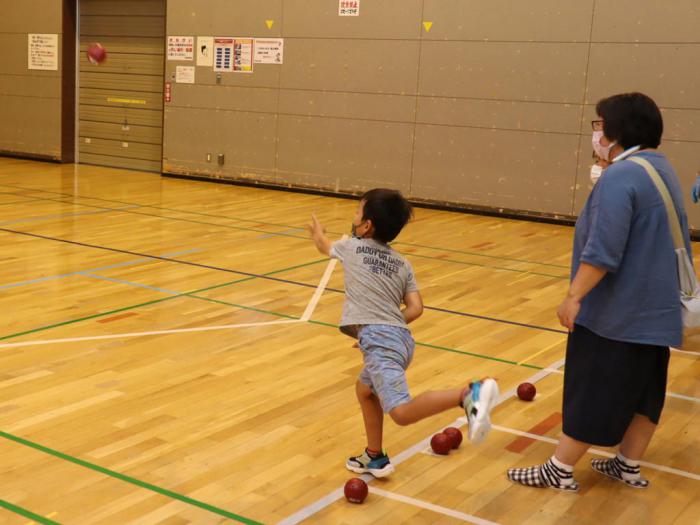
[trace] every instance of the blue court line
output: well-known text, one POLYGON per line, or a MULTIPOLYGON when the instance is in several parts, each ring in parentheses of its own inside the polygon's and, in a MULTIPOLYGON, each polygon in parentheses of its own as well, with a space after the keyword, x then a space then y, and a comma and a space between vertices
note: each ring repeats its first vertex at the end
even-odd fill
MULTIPOLYGON (((79 212, 64 214, 57 214, 9 220, 0 222, 0 225, 4 225, 39 221, 46 220, 59 219, 79 216, 100 214, 109 213, 110 211, 106 210, 98 210, 100 211, 79 212)), ((119 211, 135 208, 139 208, 142 206, 136 205, 128 206, 119 208, 115 208, 111 211, 119 211)))
POLYGON ((29 198, 17 201, 4 202, 0 202, 0 205, 6 205, 21 204, 33 202, 40 200, 45 200, 45 199, 38 197, 40 198, 29 198))
POLYGON ((287 234, 297 232, 302 232, 306 230, 303 228, 293 227, 295 228, 289 228, 285 230, 278 232, 271 233, 258 236, 258 239, 264 239, 273 237, 278 236, 283 234, 287 234))
POLYGON ((150 290, 172 295, 182 295, 182 292, 178 292, 174 291, 151 286, 130 281, 114 278, 98 275, 93 273, 85 272, 76 272, 77 274, 89 277, 112 282, 119 284, 124 284, 135 287, 144 288, 150 290))
MULTIPOLYGON (((525 328, 534 329, 556 333, 566 334, 569 333, 565 330, 507 320, 486 316, 461 312, 453 310, 425 305, 424 309, 476 319, 502 323, 525 328)), ((110 278, 91 274, 87 272, 76 272, 82 275, 92 277, 130 286, 143 288, 171 295, 186 295, 181 292, 172 291, 121 279, 110 278)), ((344 294, 344 290, 326 287, 326 291, 344 294)), ((291 282, 291 284, 303 284, 296 282, 291 282)), ((195 296, 189 296, 191 297, 200 298, 195 296)))
MULTIPOLYGON (((141 264, 145 261, 159 259, 140 258, 124 262, 106 266, 78 271, 65 274, 49 276, 35 279, 2 285, 0 285, 0 290, 22 286, 57 279, 63 278, 79 274, 83 272, 95 272, 141 264)), ((202 251, 198 249, 189 249, 181 251, 164 254, 163 257, 171 257, 193 253, 202 251)))

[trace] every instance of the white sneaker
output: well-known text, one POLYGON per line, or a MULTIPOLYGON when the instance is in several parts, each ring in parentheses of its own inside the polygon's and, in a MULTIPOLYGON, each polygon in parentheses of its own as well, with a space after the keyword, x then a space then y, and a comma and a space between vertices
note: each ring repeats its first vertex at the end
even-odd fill
POLYGON ((490 412, 497 402, 499 395, 499 389, 496 380, 489 378, 484 379, 484 380, 472 383, 471 391, 465 395, 463 402, 463 406, 469 422, 468 433, 468 437, 471 442, 475 444, 481 443, 486 437, 491 429, 490 412))
POLYGON ((349 470, 359 474, 369 473, 378 478, 386 477, 394 472, 394 467, 390 462, 388 455, 382 451, 381 455, 375 458, 371 458, 366 450, 361 455, 349 458, 346 463, 346 468, 349 470))

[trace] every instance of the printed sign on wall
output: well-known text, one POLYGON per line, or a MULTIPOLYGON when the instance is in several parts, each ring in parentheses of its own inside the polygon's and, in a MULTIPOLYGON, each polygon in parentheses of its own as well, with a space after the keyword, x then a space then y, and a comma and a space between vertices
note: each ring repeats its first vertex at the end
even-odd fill
POLYGON ((58 70, 58 34, 28 34, 28 69, 33 70, 58 70))
POLYGON ((190 36, 168 36, 167 57, 168 60, 178 60, 182 61, 187 60, 193 60, 194 56, 194 37, 190 36))
POLYGON ((214 41, 213 37, 203 36, 199 36, 197 39, 197 55, 196 66, 206 66, 210 67, 213 66, 214 54, 214 41))
POLYGON ((214 38, 214 71, 230 72, 233 71, 233 54, 234 38, 214 38))
POLYGON ((234 55, 233 70, 236 72, 240 72, 253 73, 254 42, 254 38, 234 38, 234 55))
POLYGON ((214 71, 253 73, 254 44, 254 39, 249 37, 214 37, 214 71))
POLYGON ((360 4, 360 0, 339 0, 339 16, 359 16, 360 4))
POLYGON ((280 38, 255 38, 255 63, 270 64, 283 64, 283 53, 284 39, 280 38))
POLYGON ((180 83, 195 84, 195 66, 176 66, 176 82, 180 83))

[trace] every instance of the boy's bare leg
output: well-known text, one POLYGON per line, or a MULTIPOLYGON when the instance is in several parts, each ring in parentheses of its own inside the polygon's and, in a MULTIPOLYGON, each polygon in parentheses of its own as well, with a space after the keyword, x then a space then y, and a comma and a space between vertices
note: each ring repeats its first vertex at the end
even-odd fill
POLYGON ((370 387, 359 381, 356 382, 356 394, 362 410, 368 445, 368 448, 375 451, 382 451, 383 420, 384 416, 380 402, 376 395, 373 394, 370 387))
POLYGON ((409 425, 425 418, 460 406, 464 395, 468 390, 461 388, 455 389, 423 392, 410 401, 398 406, 391 411, 390 415, 395 422, 399 425, 409 425))

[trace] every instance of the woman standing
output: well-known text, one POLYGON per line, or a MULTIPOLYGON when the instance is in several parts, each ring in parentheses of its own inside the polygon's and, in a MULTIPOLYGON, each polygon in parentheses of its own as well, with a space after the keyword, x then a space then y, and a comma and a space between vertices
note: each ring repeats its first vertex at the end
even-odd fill
POLYGON ((577 491, 578 485, 573 476, 574 466, 592 445, 620 447, 615 459, 592 459, 592 469, 637 488, 645 488, 650 483, 640 475, 639 463, 655 432, 664 404, 670 346, 679 346, 682 341, 682 325, 677 263, 667 213, 661 196, 645 169, 626 158, 634 155, 647 160, 659 173, 670 193, 682 228, 687 251, 691 254, 687 221, 678 180, 666 157, 657 151, 664 128, 660 111, 652 99, 640 93, 628 93, 603 99, 595 106, 599 120, 593 121, 593 146, 599 158, 612 162, 593 189, 577 222, 575 230, 570 289, 558 311, 559 320, 570 332, 567 346, 563 401, 563 435, 553 456, 544 464, 531 467, 509 469, 509 480, 523 485, 577 491))

